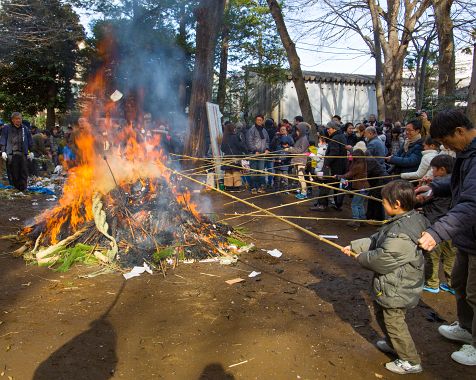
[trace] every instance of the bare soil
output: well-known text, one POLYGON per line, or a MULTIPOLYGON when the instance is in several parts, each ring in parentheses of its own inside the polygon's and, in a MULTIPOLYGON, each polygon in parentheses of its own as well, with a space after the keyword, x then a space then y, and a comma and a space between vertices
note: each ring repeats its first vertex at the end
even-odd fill
MULTIPOLYGON (((377 350, 373 344, 381 334, 373 318, 369 293, 371 273, 363 269, 350 258, 279 221, 268 218, 258 218, 245 225, 258 247, 258 251, 242 255, 237 266, 222 266, 218 264, 182 264, 164 278, 161 274, 146 275, 126 281, 117 273, 89 279, 79 278, 81 274, 92 272, 93 268, 77 267, 65 274, 30 265, 9 254, 16 247, 9 240, 0 240, 0 378, 27 379, 199 379, 391 379, 399 377, 386 371, 382 365, 392 359, 377 350), (280 249, 284 255, 277 260, 260 249, 280 249), (239 277, 246 279, 241 283, 229 286, 224 281, 239 277), (252 270, 261 271, 261 275, 253 279, 247 277, 252 270)), ((419 305, 408 313, 408 323, 423 360, 424 373, 412 377, 423 379, 476 379, 476 368, 465 367, 452 361, 449 354, 460 347, 440 337, 436 329, 441 323, 430 320, 436 315, 449 322, 456 319, 454 297, 445 293, 423 295, 419 305)), ((35 195, 15 200, 2 200, 1 234, 12 233, 27 220, 52 204, 43 196, 35 195), (19 217, 20 221, 8 221, 11 216, 19 217)), ((301 225, 321 234, 338 234, 340 244, 346 244, 349 240, 370 235, 376 228, 367 226, 355 231, 339 222, 302 221, 301 225)), ((250 211, 243 205, 222 206, 228 199, 216 194, 207 196, 215 213, 250 211)), ((275 211, 279 214, 316 216, 306 205, 275 211)), ((290 194, 255 202, 265 207, 294 200, 290 194)), ((349 217, 349 211, 326 213, 326 216, 349 217)), ((242 218, 229 222, 236 225, 252 219, 242 218)))

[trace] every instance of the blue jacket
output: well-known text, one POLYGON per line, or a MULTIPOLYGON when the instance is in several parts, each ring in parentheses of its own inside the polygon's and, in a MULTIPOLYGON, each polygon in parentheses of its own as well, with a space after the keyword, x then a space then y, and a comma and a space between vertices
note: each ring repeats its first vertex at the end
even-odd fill
POLYGON ((476 255, 476 193, 475 189, 476 185, 476 139, 474 139, 470 145, 465 151, 458 154, 456 160, 452 175, 450 180, 430 183, 435 197, 446 196, 451 194, 451 203, 450 210, 429 228, 427 231, 435 240, 437 244, 443 241, 451 239, 455 246, 462 252, 469 254, 476 255))
MULTIPOLYGON (((0 148, 1 152, 5 152, 10 155, 12 153, 11 148, 8 144, 8 136, 11 129, 16 127, 10 125, 6 125, 2 128, 0 140, 0 148)), ((21 128, 23 128, 23 152, 26 156, 29 150, 31 150, 32 146, 32 138, 30 130, 26 126, 22 124, 21 128)))
POLYGON ((389 160, 389 163, 395 165, 395 168, 392 174, 399 174, 404 173, 413 172, 417 171, 419 166, 422 159, 423 144, 423 140, 420 139, 409 145, 407 153, 402 146, 401 150, 389 160))
POLYGON ((385 161, 384 157, 386 156, 387 150, 384 143, 381 139, 376 136, 376 137, 367 142, 367 153, 370 155, 374 157, 380 157, 375 159, 381 167, 385 170, 385 161))

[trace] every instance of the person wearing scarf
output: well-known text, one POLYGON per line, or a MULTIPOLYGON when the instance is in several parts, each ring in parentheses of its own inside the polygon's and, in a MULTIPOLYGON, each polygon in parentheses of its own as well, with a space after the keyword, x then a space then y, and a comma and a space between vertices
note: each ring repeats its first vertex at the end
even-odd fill
POLYGON ((392 174, 398 174, 411 172, 415 172, 418 168, 422 159, 423 143, 421 132, 422 125, 420 120, 415 119, 407 123, 405 127, 406 137, 402 148, 398 152, 397 154, 390 156, 385 159, 389 164, 393 165, 392 174))

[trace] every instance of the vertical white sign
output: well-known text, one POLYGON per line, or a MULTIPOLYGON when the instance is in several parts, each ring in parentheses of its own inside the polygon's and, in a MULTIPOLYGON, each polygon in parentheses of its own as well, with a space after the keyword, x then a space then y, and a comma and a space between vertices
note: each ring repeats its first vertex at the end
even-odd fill
MULTIPOLYGON (((215 159, 215 165, 216 181, 217 183, 221 173, 221 142, 223 137, 223 133, 221 121, 222 116, 218 105, 213 103, 207 102, 207 113, 209 129, 212 154, 215 159)), ((216 185, 218 188, 218 183, 216 185)))

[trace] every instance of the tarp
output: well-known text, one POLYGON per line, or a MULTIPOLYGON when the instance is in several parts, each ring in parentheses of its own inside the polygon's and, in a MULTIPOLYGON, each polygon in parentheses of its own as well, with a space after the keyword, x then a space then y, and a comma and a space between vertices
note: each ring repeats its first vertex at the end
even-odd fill
MULTIPOLYGON (((45 187, 35 186, 31 186, 27 188, 27 191, 40 194, 55 195, 55 192, 50 189, 45 187)), ((4 185, 0 183, 0 189, 14 189, 14 187, 10 185, 4 185)))

